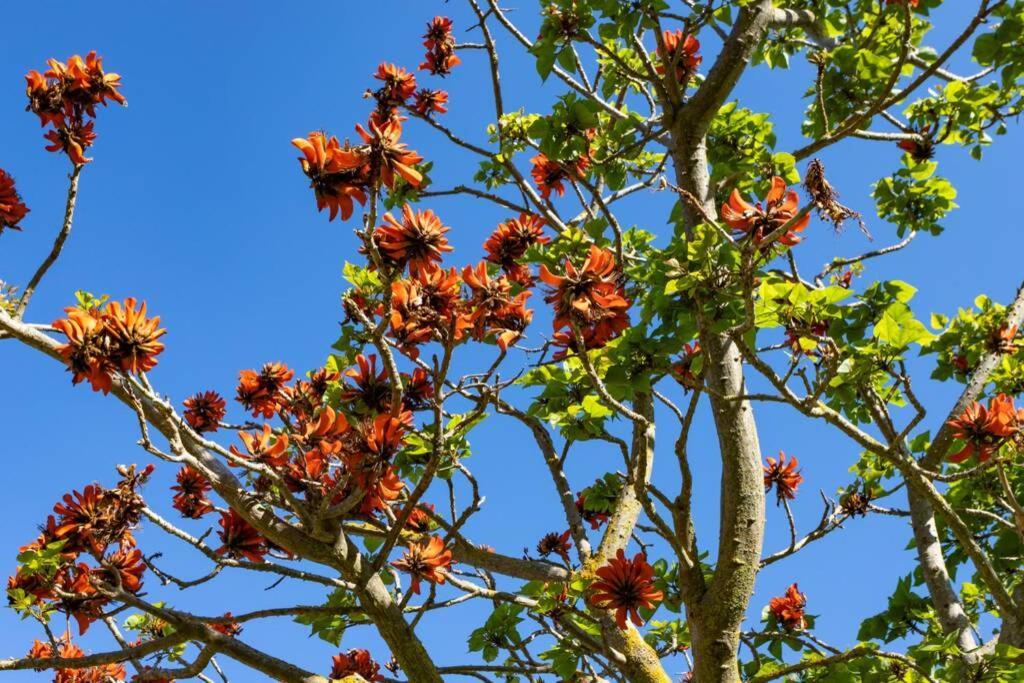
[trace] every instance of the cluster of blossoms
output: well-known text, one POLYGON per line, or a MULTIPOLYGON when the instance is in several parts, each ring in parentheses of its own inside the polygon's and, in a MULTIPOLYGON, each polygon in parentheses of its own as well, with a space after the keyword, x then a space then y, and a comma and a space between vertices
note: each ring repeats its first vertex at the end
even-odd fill
POLYGON ((29 109, 39 117, 42 126, 53 126, 44 136, 50 142, 46 150, 65 152, 75 165, 87 164, 92 159, 85 157, 85 150, 95 142, 94 121, 97 105, 106 105, 110 100, 125 106, 126 100, 118 90, 122 78, 117 74, 104 72, 101 59, 94 50, 84 58, 73 55, 66 64, 55 59, 48 60, 49 69, 43 73, 33 70, 26 75, 29 109))
POLYGON ((784 595, 771 598, 769 605, 769 610, 777 622, 787 630, 802 630, 806 625, 805 608, 807 602, 806 595, 800 591, 795 583, 788 587, 784 595))
POLYGON ((658 63, 656 67, 657 74, 664 75, 670 69, 674 69, 675 79, 680 85, 685 85, 695 72, 702 62, 702 58, 698 53, 701 43, 692 35, 686 34, 681 30, 671 31, 665 30, 662 34, 662 39, 657 50, 658 63))
POLYGON ((663 592, 655 588, 653 568, 647 562, 644 554, 638 553, 631 560, 626 557, 624 551, 620 549, 615 557, 596 570, 597 580, 590 585, 590 603, 595 607, 615 611, 615 617, 618 627, 623 630, 627 628, 627 617, 635 626, 641 626, 644 622, 637 610, 644 609, 654 609, 663 597, 663 592))
POLYGON ((735 188, 728 200, 721 208, 722 219, 732 229, 746 235, 759 247, 766 248, 772 243, 777 242, 787 246, 793 246, 799 243, 802 239, 797 235, 806 228, 810 220, 809 212, 798 218, 799 199, 796 191, 788 189, 785 180, 775 175, 771 182, 771 188, 765 197, 763 203, 749 204, 735 188), (786 230, 779 235, 774 234, 787 225, 786 230))
POLYGON ((523 213, 518 216, 500 224, 484 243, 485 260, 500 267, 509 280, 523 286, 529 286, 534 282, 528 266, 522 263, 522 259, 530 246, 547 244, 551 239, 542 233, 545 221, 540 217, 532 214, 523 213))
POLYGON ((101 391, 105 394, 111 391, 114 373, 137 374, 151 370, 157 363, 156 357, 165 347, 159 340, 167 331, 159 327, 160 317, 147 317, 145 301, 140 306, 134 298, 128 298, 122 303, 114 301, 102 306, 94 306, 89 308, 73 307, 65 309, 66 318, 53 321, 53 327, 65 335, 68 341, 58 348, 73 375, 73 384, 88 380, 94 391, 101 391))
POLYGON ((451 73, 451 69, 461 63, 460 59, 455 53, 455 41, 452 33, 453 21, 447 17, 437 16, 428 22, 423 44, 426 49, 425 60, 419 67, 433 75, 444 77, 451 73))
POLYGON ((585 493, 579 493, 575 502, 575 506, 582 520, 590 526, 592 530, 596 530, 609 521, 610 515, 604 512, 598 511, 588 507, 585 493))
POLYGON ((957 463, 965 461, 976 454, 980 462, 985 462, 1005 443, 1017 435, 1024 427, 1024 408, 1017 409, 1014 405, 1013 398, 1003 393, 991 398, 987 407, 976 401, 969 406, 956 418, 946 423, 952 428, 954 437, 963 441, 965 445, 957 452, 948 456, 949 460, 957 463))
POLYGON ((582 154, 570 163, 562 163, 552 159, 541 153, 529 159, 532 164, 531 175, 540 192, 541 197, 546 200, 550 198, 553 191, 558 197, 564 196, 566 189, 566 183, 582 178, 591 164, 591 158, 589 153, 582 154))
POLYGON ((545 300, 555 308, 553 344, 563 349, 555 358, 564 357, 568 351, 581 351, 576 336, 578 332, 584 350, 601 348, 629 326, 628 308, 631 302, 626 298, 622 274, 611 251, 592 245, 582 266, 578 268, 567 258, 563 276, 554 275, 542 264, 540 268, 540 279, 552 288, 545 300))
POLYGON ((774 487, 776 492, 777 505, 786 500, 791 500, 795 499, 798 487, 803 481, 803 477, 798 469, 799 463, 797 458, 790 456, 788 461, 785 453, 780 451, 778 460, 771 457, 766 458, 766 463, 763 468, 763 479, 766 494, 774 487))
POLYGON ((452 563, 452 551, 446 548, 443 540, 438 536, 433 536, 421 543, 413 542, 407 547, 401 558, 391 563, 394 567, 411 575, 410 593, 419 594, 422 581, 437 584, 445 584, 445 573, 452 563))
POLYGON ((692 388, 698 387, 701 373, 698 367, 702 357, 701 355, 702 351, 699 342, 693 342, 684 344, 681 356, 672 366, 672 374, 683 386, 685 392, 687 392, 692 388))
POLYGON ((0 168, 0 234, 5 229, 21 230, 19 223, 29 211, 28 207, 23 203, 16 189, 14 179, 4 170, 0 168))
POLYGON ((355 675, 368 683, 374 683, 385 679, 380 673, 380 666, 371 656, 366 649, 351 649, 346 653, 339 653, 333 657, 331 672, 329 678, 333 680, 343 680, 347 677, 355 675))
POLYGON ((217 431, 220 423, 226 415, 226 400, 213 390, 198 393, 184 401, 184 416, 189 425, 198 433, 211 432, 217 431))
POLYGON ((553 554, 559 556, 566 565, 570 565, 569 551, 572 547, 572 543, 569 539, 570 531, 567 530, 562 533, 554 532, 549 533, 543 536, 536 546, 536 551, 540 556, 545 558, 553 554))
POLYGON ((186 464, 179 471, 176 478, 177 483, 171 489, 176 492, 173 498, 173 507, 181 513, 184 518, 197 519, 214 510, 214 506, 207 496, 212 489, 210 484, 203 475, 186 464))
POLYGON ((41 554, 56 552, 55 563, 39 562, 40 567, 22 565, 8 581, 8 595, 12 603, 23 609, 30 606, 46 611, 54 610, 65 614, 76 622, 80 633, 84 634, 92 623, 103 616, 103 609, 110 601, 108 594, 110 589, 136 593, 141 589, 145 565, 132 533, 139 521, 144 503, 136 489, 148 479, 154 467, 149 466, 138 474, 132 467, 125 472, 121 481, 112 489, 92 485, 66 495, 54 508, 38 538, 20 549, 22 553, 41 554), (96 566, 88 564, 87 559, 92 559, 96 566))
MULTIPOLYGON (((113 681, 124 681, 126 677, 126 672, 122 663, 112 663, 89 667, 73 669, 69 668, 55 670, 54 683, 109 683, 113 681)), ((33 659, 43 659, 57 657, 64 659, 78 659, 85 656, 84 651, 70 641, 70 635, 66 634, 57 641, 56 647, 47 642, 35 640, 27 656, 33 659)))

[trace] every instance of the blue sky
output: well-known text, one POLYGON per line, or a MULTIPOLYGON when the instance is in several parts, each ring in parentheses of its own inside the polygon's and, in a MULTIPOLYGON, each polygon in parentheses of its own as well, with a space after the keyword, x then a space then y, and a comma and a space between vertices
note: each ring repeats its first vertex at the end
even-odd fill
MULTIPOLYGON (((437 12, 454 16, 458 38, 471 22, 462 3, 380 0, 374 3, 182 2, 14 5, 5 9, 10 26, 33 27, 47 16, 45 30, 10 30, 0 57, 0 166, 14 175, 31 210, 23 233, 5 233, 0 248, 0 279, 23 283, 49 247, 63 211, 67 159, 45 152, 38 123, 25 109, 23 73, 55 57, 99 49, 109 70, 121 72, 130 107, 101 110, 93 162, 84 170, 74 234, 30 307, 29 319, 48 323, 72 302, 74 289, 144 298, 170 331, 153 382, 176 401, 207 387, 230 396, 239 370, 277 359, 303 371, 322 363, 339 327, 342 265, 357 258, 350 226, 318 216, 288 140, 322 127, 344 139, 370 109, 362 95, 379 60, 415 67, 420 62, 422 25, 437 12)), ((0 567, 11 572, 17 547, 29 540, 60 494, 93 481, 112 482, 116 463, 145 462, 132 416, 118 403, 76 386, 55 363, 10 342, 0 342, 5 391, 0 392, 7 488, 0 523, 0 567)), ((920 316, 968 305, 981 291, 1005 302, 1017 285, 1020 237, 1007 211, 1024 139, 1013 129, 976 163, 959 149, 939 150, 940 171, 959 188, 959 205, 941 238, 923 236, 905 253, 868 268, 867 278, 902 278, 921 288, 913 303, 920 316)), ((795 579, 808 595, 823 639, 838 644, 853 642, 860 619, 883 609, 890 589, 912 567, 907 524, 896 517, 849 521, 846 529, 761 574, 751 614, 795 579)), ((473 433, 472 466, 488 499, 469 536, 512 555, 563 525, 543 463, 519 425, 493 418, 473 433)), ((817 488, 829 493, 847 482, 857 448, 820 425, 808 424, 784 408, 767 407, 757 413, 764 453, 782 450, 800 457, 806 481, 795 510, 800 528, 810 529, 821 514, 817 488)), ((895 240, 894 229, 874 217, 869 184, 898 168, 899 153, 892 144, 853 141, 821 156, 844 201, 865 213, 877 247, 895 240)), ((319 601, 324 592, 310 588, 265 590, 267 579, 228 573, 194 596, 148 582, 152 597, 206 613, 319 601)), ((781 150, 797 149, 809 68, 799 59, 790 74, 751 69, 736 91, 744 106, 772 113, 781 150)), ((482 143, 489 106, 482 53, 473 52, 442 86, 452 93, 447 125, 482 143)), ((430 204, 452 228, 453 264, 477 260, 483 239, 505 215, 483 201, 442 199, 430 204)), ((708 416, 703 410, 691 448, 697 480, 695 506, 702 543, 713 541, 718 503, 717 454, 708 416)), ((295 624, 249 625, 244 638, 313 670, 325 671, 335 650, 295 624)), ((488 608, 471 604, 422 621, 423 638, 445 664, 467 661, 463 635, 482 623, 488 608)), ((559 90, 551 84, 538 89, 532 65, 508 36, 500 33, 507 109, 541 110, 559 90)), ((470 160, 423 126, 409 126, 406 136, 412 147, 433 161, 437 188, 470 180, 470 160)), ((829 227, 814 222, 797 254, 804 269, 815 273, 833 255, 855 255, 871 246, 854 228, 837 237, 829 227)), ((665 235, 665 198, 643 192, 622 205, 621 221, 665 235)), ((574 458, 569 473, 578 489, 617 462, 614 451, 593 446, 574 458)), ((0 657, 23 654, 36 631, 7 609, 0 614, 0 657)), ((916 386, 937 420, 946 410, 956 387, 929 385, 923 368, 916 386)), ((168 511, 173 467, 162 465, 147 494, 154 507, 168 511)), ((936 43, 947 41, 968 9, 951 4, 936 14, 936 43)), ((658 483, 673 486, 670 447, 672 420, 662 422, 658 483)), ((185 547, 166 562, 189 577, 206 573, 203 559, 185 547)), ((788 538, 782 512, 770 504, 766 550, 779 549, 788 538)), ((351 631, 343 647, 369 646, 380 660, 388 654, 367 631, 351 631)), ((144 528, 138 539, 146 551, 169 548, 157 530, 144 528)), ((97 649, 110 647, 99 628, 83 643, 97 649)), ((521 0, 520 20, 532 30, 532 2, 521 0)), ((8 681, 44 680, 40 674, 6 673, 8 681)), ((703 36, 707 65, 716 49, 713 38, 703 36)), ((486 357, 471 350, 469 361, 486 357)))

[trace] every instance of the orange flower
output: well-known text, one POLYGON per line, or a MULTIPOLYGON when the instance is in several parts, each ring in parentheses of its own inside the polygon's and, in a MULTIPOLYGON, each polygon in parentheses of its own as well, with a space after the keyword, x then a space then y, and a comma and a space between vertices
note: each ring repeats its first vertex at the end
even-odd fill
POLYGON ((21 229, 18 224, 29 211, 28 207, 24 204, 16 190, 14 179, 2 169, 0 169, 0 233, 6 228, 17 230, 21 229))
POLYGON ((86 311, 78 308, 66 308, 65 312, 67 317, 53 322, 53 327, 65 335, 67 342, 57 348, 72 373, 72 383, 77 384, 84 380, 88 380, 93 390, 108 394, 112 387, 112 376, 116 369, 115 364, 108 354, 107 338, 105 327, 97 310, 86 311))
POLYGON ((212 503, 205 495, 213 488, 202 474, 185 464, 176 475, 177 484, 170 488, 177 492, 173 498, 173 507, 179 511, 186 518, 197 519, 214 510, 212 503))
POLYGON ((380 63, 373 77, 385 83, 375 94, 378 104, 383 107, 393 107, 403 104, 414 95, 416 88, 416 80, 415 75, 394 64, 380 63))
POLYGON ((408 263, 411 272, 440 262, 444 253, 453 251, 445 235, 450 229, 442 223, 439 217, 432 210, 414 211, 410 205, 404 204, 402 208, 402 219, 399 223, 389 212, 383 215, 383 225, 377 226, 373 237, 381 252, 390 265, 400 270, 408 263))
POLYGON ((669 66, 674 65, 676 78, 679 83, 685 83, 701 64, 702 58, 698 53, 701 44, 693 35, 685 34, 682 30, 670 31, 665 30, 662 34, 663 45, 658 47, 659 63, 656 68, 657 73, 665 74, 669 66))
POLYGON ((414 411, 427 409, 431 407, 430 400, 434 395, 434 385, 425 368, 416 367, 411 375, 402 374, 404 392, 403 397, 403 404, 406 410, 414 411))
POLYGON ((104 310, 103 323, 110 336, 114 351, 111 356, 123 372, 136 374, 150 371, 157 363, 155 357, 164 350, 164 345, 156 340, 166 333, 165 329, 159 328, 160 317, 147 318, 145 301, 136 309, 136 299, 129 297, 122 304, 116 301, 110 302, 104 310))
POLYGON ((786 591, 784 596, 770 598, 769 609, 778 623, 788 630, 802 630, 806 624, 804 610, 807 602, 805 594, 800 592, 795 582, 786 591))
POLYGON ((382 412, 389 408, 391 387, 387 370, 383 367, 377 370, 377 355, 366 356, 359 354, 356 358, 357 366, 349 369, 343 374, 352 381, 344 384, 341 394, 342 399, 349 402, 360 401, 370 410, 374 412, 382 412))
POLYGON ((693 371, 693 366, 701 357, 701 346, 698 342, 684 344, 682 356, 672 366, 672 374, 683 384, 684 390, 688 392, 690 388, 700 385, 698 374, 693 371))
POLYGON ((433 522, 431 514, 436 509, 433 504, 426 503, 418 505, 411 513, 405 525, 406 530, 416 533, 425 533, 431 530, 433 522))
POLYGON ((472 324, 464 311, 464 303, 460 296, 461 281, 455 269, 446 270, 436 267, 430 268, 421 268, 408 279, 398 280, 392 283, 392 309, 390 323, 390 333, 398 343, 401 351, 413 358, 419 357, 417 346, 435 338, 459 341, 472 324))
POLYGON ((518 217, 499 224, 483 245, 486 253, 486 261, 500 266, 511 280, 526 287, 533 283, 528 266, 519 262, 529 247, 536 244, 547 244, 551 239, 542 233, 545 222, 540 216, 524 213, 518 217))
POLYGON ((104 567, 93 572, 100 580, 115 586, 120 586, 123 590, 133 593, 138 592, 142 586, 142 576, 146 568, 143 560, 141 551, 137 549, 120 550, 112 554, 103 561, 104 567))
MULTIPOLYGON (((761 203, 752 205, 742 198, 738 190, 733 190, 727 203, 722 206, 721 213, 722 218, 732 229, 748 234, 759 247, 771 233, 785 225, 797 216, 799 199, 795 191, 787 189, 786 183, 781 177, 775 176, 772 180, 772 186, 765 198, 763 207, 761 203)), ((809 225, 810 217, 808 213, 797 221, 783 234, 776 239, 782 244, 792 246, 800 242, 797 233, 801 232, 809 225)))
POLYGON ((615 619, 619 628, 625 630, 627 615, 634 625, 640 626, 644 623, 638 612, 639 608, 652 609, 663 599, 663 593, 654 587, 652 567, 648 564, 643 553, 636 554, 632 560, 626 558, 624 551, 619 549, 615 558, 595 571, 599 580, 591 584, 590 604, 601 609, 615 610, 615 619))
POLYGON ((332 662, 332 668, 329 678, 333 680, 345 679, 350 676, 355 675, 368 682, 376 682, 385 680, 379 672, 380 666, 372 658, 369 652, 364 649, 351 649, 346 653, 340 653, 334 656, 332 662))
POLYGON ((294 371, 282 363, 273 362, 264 364, 259 373, 253 370, 244 370, 239 373, 239 384, 236 391, 238 400, 246 410, 251 410, 254 417, 271 418, 281 407, 282 401, 286 398, 284 394, 285 384, 294 377, 294 371))
POLYGON ((209 624, 210 628, 217 632, 230 637, 237 637, 243 630, 240 624, 234 621, 230 621, 233 614, 229 611, 224 614, 221 618, 229 621, 217 621, 209 624))
MULTIPOLYGON (((565 261, 565 276, 556 276, 542 264, 540 270, 540 279, 552 288, 545 300, 554 305, 555 317, 553 325, 556 332, 574 325, 579 326, 586 349, 601 348, 629 325, 628 310, 630 303, 625 297, 625 292, 621 284, 621 276, 611 251, 591 245, 587 258, 581 268, 577 269, 569 259, 565 261)), ((555 334, 556 342, 569 349, 575 349, 575 339, 569 334, 555 334)))
POLYGON ((553 553, 561 557, 566 564, 570 564, 570 559, 568 553, 572 546, 571 540, 569 542, 570 531, 567 530, 563 533, 551 532, 542 537, 538 543, 536 549, 538 554, 545 557, 553 553))
POLYGON ((90 52, 85 59, 75 54, 66 64, 54 59, 48 60, 49 69, 43 74, 33 70, 26 75, 29 110, 38 115, 43 126, 49 125, 54 128, 43 136, 52 143, 45 148, 49 151, 64 151, 77 166, 91 161, 83 153, 95 140, 94 121, 87 119, 96 117, 96 104, 106 105, 109 100, 123 105, 127 102, 118 89, 122 83, 119 74, 103 72, 102 59, 94 52, 90 52))
POLYGON ((360 125, 355 126, 357 132, 369 147, 371 160, 371 167, 377 171, 380 183, 390 189, 394 189, 397 175, 414 187, 419 187, 423 175, 413 167, 423 160, 416 152, 409 150, 405 144, 400 142, 403 117, 394 115, 382 120, 375 112, 368 121, 369 132, 360 125))
POLYGON ((448 113, 447 105, 449 97, 447 92, 440 90, 433 90, 424 88, 416 92, 415 97, 415 101, 412 107, 413 111, 422 116, 429 117, 435 112, 441 114, 448 113))
POLYGON ((455 55, 455 43, 452 33, 452 20, 446 17, 436 16, 427 26, 427 31, 424 35, 425 40, 423 44, 427 49, 424 62, 420 64, 419 69, 429 71, 432 75, 447 76, 453 67, 462 63, 459 57, 455 55))
POLYGON ((243 558, 255 563, 263 563, 263 557, 269 550, 267 540, 253 527, 233 509, 227 512, 221 512, 221 518, 220 523, 221 529, 218 533, 223 545, 215 551, 219 555, 225 555, 236 558, 243 558))
POLYGON ((329 221, 340 215, 342 220, 347 220, 353 214, 354 200, 364 205, 367 197, 365 189, 369 181, 368 150, 355 149, 346 145, 343 149, 335 137, 326 138, 323 132, 311 132, 306 139, 296 138, 291 141, 303 154, 299 159, 303 171, 310 179, 319 210, 329 209, 329 221))
POLYGON ((412 575, 410 591, 415 594, 419 594, 421 579, 436 584, 445 584, 445 572, 450 566, 452 562, 452 554, 450 550, 446 549, 443 540, 438 536, 433 536, 426 542, 421 544, 411 543, 400 559, 390 563, 396 568, 412 575))
MULTIPOLYGON (((108 683, 112 681, 123 681, 127 678, 123 664, 112 663, 91 667, 55 669, 54 683, 108 683)), ((58 640, 56 652, 51 644, 35 640, 27 656, 33 659, 45 659, 55 657, 69 660, 85 657, 85 652, 72 643, 67 633, 58 640)))
POLYGON ((288 460, 289 437, 285 434, 274 435, 269 425, 264 424, 262 433, 250 433, 239 431, 238 435, 246 449, 248 455, 243 454, 237 450, 235 446, 230 446, 230 452, 242 459, 251 459, 275 468, 284 466, 288 460))
POLYGON ((404 483, 393 468, 388 466, 381 477, 376 478, 365 490, 366 492, 360 504, 359 513, 365 516, 369 516, 376 512, 387 510, 388 504, 398 499, 404 487, 404 483))
POLYGON ((1018 333, 1018 326, 1008 326, 1005 322, 991 332, 988 345, 990 352, 1002 354, 1013 354, 1020 348, 1020 344, 1016 341, 1018 333))
POLYGON ((493 335, 502 351, 507 351, 508 346, 520 338, 524 329, 532 319, 532 311, 525 308, 525 303, 532 292, 524 291, 515 297, 511 297, 511 285, 504 276, 492 280, 488 274, 486 263, 482 261, 474 268, 467 266, 463 272, 463 280, 471 289, 472 297, 469 303, 474 308, 469 320, 473 323, 474 338, 480 340, 493 335))
POLYGON ((774 486, 776 491, 778 505, 785 499, 795 499, 797 490, 803 479, 801 473, 796 469, 799 464, 795 457, 791 457, 787 463, 786 454, 780 451, 778 460, 770 457, 766 458, 767 464, 763 467, 764 473, 763 479, 766 493, 774 486))
POLYGON ((1003 393, 991 399, 987 408, 977 401, 969 406, 956 418, 946 424, 953 429, 953 437, 965 441, 963 448, 956 453, 948 456, 949 461, 958 463, 968 459, 976 453, 980 461, 985 462, 997 451, 1007 438, 1017 433, 1024 422, 1024 409, 1019 410, 1014 407, 1012 398, 1003 393))
POLYGON ((226 415, 226 402, 217 392, 211 391, 197 393, 183 402, 185 408, 184 416, 189 425, 196 431, 201 433, 217 431, 220 423, 226 415))
POLYGON ((548 199, 553 191, 559 198, 565 194, 565 181, 579 178, 583 176, 590 164, 590 158, 586 155, 581 155, 570 167, 549 159, 545 154, 541 153, 529 160, 533 165, 531 172, 534 181, 538 188, 543 199, 548 199))

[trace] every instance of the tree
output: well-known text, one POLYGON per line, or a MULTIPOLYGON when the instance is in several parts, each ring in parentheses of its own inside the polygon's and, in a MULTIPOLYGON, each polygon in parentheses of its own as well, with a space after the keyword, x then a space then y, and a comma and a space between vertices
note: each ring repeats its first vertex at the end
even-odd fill
MULTIPOLYGON (((1024 314, 1024 289, 1006 306, 980 296, 975 307, 922 323, 909 305, 916 289, 903 281, 860 282, 865 263, 905 251, 919 234, 938 235, 957 194, 930 158, 937 144, 958 145, 977 158, 1022 107, 1024 1, 984 0, 948 46, 926 47, 929 13, 941 0, 821 0, 701 2, 558 0, 542 5, 539 36, 531 40, 494 0, 469 0, 479 43, 457 43, 448 18, 428 22, 420 74, 383 62, 374 76, 373 107, 354 144, 319 131, 293 140, 319 210, 353 227, 363 249, 347 266, 342 332, 324 366, 301 376, 279 361, 241 372, 235 398, 246 418, 232 424, 224 397, 206 388, 180 402, 163 397, 149 376, 164 348, 164 330, 140 300, 111 301, 84 291, 53 325, 28 322, 29 304, 70 235, 80 179, 108 103, 125 104, 120 78, 94 52, 27 74, 29 107, 46 128, 47 148, 72 162, 64 220, 52 248, 23 289, 2 288, 0 334, 66 366, 72 378, 132 410, 148 458, 180 468, 172 496, 142 490, 154 465, 120 468, 117 483, 81 486, 55 505, 38 538, 22 548, 7 588, 10 606, 42 628, 28 655, 0 661, 0 670, 47 669, 60 681, 204 679, 221 656, 283 681, 476 679, 669 682, 667 658, 681 655, 695 681, 1020 680, 1024 672, 1024 588, 1019 572, 1024 526, 1019 449, 1024 441, 1019 325, 1024 314), (760 624, 745 624, 758 571, 840 530, 845 521, 880 513, 908 517, 919 568, 896 587, 886 611, 862 623, 857 642, 839 648, 817 639, 807 597, 795 583, 765 606, 760 624), (531 435, 565 515, 525 558, 499 554, 464 532, 484 500, 468 463, 470 431, 485 418, 516 423, 531 435), (841 203, 815 154, 852 137, 902 150, 902 167, 872 188, 879 218, 895 227, 897 242, 851 258, 835 258, 810 279, 800 275, 800 242, 810 229, 865 222, 841 203), (756 409, 768 401, 840 432, 862 451, 849 483, 806 533, 789 508, 803 480, 797 457, 762 457, 756 409), (777 151, 769 118, 732 100, 734 85, 752 62, 783 69, 800 54, 816 66, 803 132, 810 142, 791 153, 777 151), (210 615, 187 612, 156 596, 162 586, 201 591, 232 571, 266 572, 283 581, 323 586, 324 603, 210 615), (335 644, 346 627, 372 626, 394 656, 379 664, 363 649, 344 650, 316 674, 244 642, 247 621, 290 618, 335 644), (697 538, 687 441, 702 401, 710 406, 722 464, 718 542, 697 538), (448 95, 429 87, 470 59, 485 61, 493 103, 485 144, 443 125, 448 95), (467 637, 472 663, 441 667, 416 634, 421 615, 466 600, 490 601, 494 613, 467 637), (428 205, 443 194, 496 204, 509 212, 483 244, 485 259, 457 270, 444 221, 428 205), (541 80, 559 84, 561 94, 544 115, 512 110, 502 94, 498 44, 531 54, 541 80), (410 122, 478 158, 473 184, 436 188, 427 162, 411 148, 410 122), (212 566, 198 579, 178 578, 136 544, 132 531, 149 524, 202 553, 212 566), (672 196, 667 235, 627 227, 621 201, 643 190, 672 196), (928 415, 908 367, 914 354, 932 363, 931 379, 964 385, 946 415, 928 415), (622 453, 622 470, 570 482, 565 462, 584 441, 622 453), (654 486, 656 405, 665 408, 681 484, 674 492, 654 486), (792 541, 778 552, 763 549, 767 493, 785 513, 792 541), (112 632, 112 649, 87 654, 73 641, 97 622, 112 632), (493 346, 487 364, 455 372, 468 345, 493 346), (967 49, 982 71, 966 77, 949 71, 950 59, 967 49), (57 614, 75 623, 64 632, 50 627, 57 614)), ((29 213, 10 174, 0 170, 0 229, 20 230, 29 213)))

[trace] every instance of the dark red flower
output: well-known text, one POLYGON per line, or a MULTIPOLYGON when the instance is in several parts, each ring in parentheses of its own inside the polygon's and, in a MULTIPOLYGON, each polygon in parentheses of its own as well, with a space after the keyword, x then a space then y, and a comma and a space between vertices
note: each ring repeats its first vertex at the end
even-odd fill
POLYGON ((572 547, 572 542, 568 540, 571 532, 567 530, 561 534, 554 532, 549 533, 542 537, 536 547, 537 552, 541 557, 546 557, 552 554, 557 554, 566 564, 570 564, 569 551, 572 547))
POLYGON ((598 579, 590 585, 591 592, 590 603, 596 607, 615 611, 615 619, 619 628, 625 630, 627 615, 634 625, 640 626, 644 623, 638 612, 639 609, 652 609, 663 599, 663 592, 654 588, 653 569, 647 562, 644 554, 639 553, 631 560, 626 558, 624 551, 619 549, 615 558, 595 571, 598 579))
POLYGON ((595 511, 587 507, 585 494, 581 492, 578 496, 575 502, 576 508, 584 522, 588 523, 592 530, 596 530, 609 521, 610 517, 607 513, 595 511))
POLYGON ((177 493, 173 496, 173 507, 179 511, 186 518, 197 519, 214 510, 213 505, 206 495, 212 488, 208 480, 200 473, 187 465, 183 465, 176 476, 177 484, 170 488, 177 493))
POLYGON ((216 392, 212 391, 204 391, 196 394, 184 401, 184 416, 189 425, 199 433, 217 431, 220 423, 226 415, 226 400, 216 392))
POLYGON ((0 233, 6 228, 21 230, 19 223, 29 211, 28 207, 23 203, 20 196, 16 190, 14 179, 4 170, 0 168, 0 233))
POLYGON ((436 16, 428 23, 423 45, 427 48, 424 62, 420 64, 419 69, 428 71, 433 75, 445 76, 449 74, 452 68, 462 62, 455 52, 455 43, 452 33, 452 20, 446 17, 436 16))

